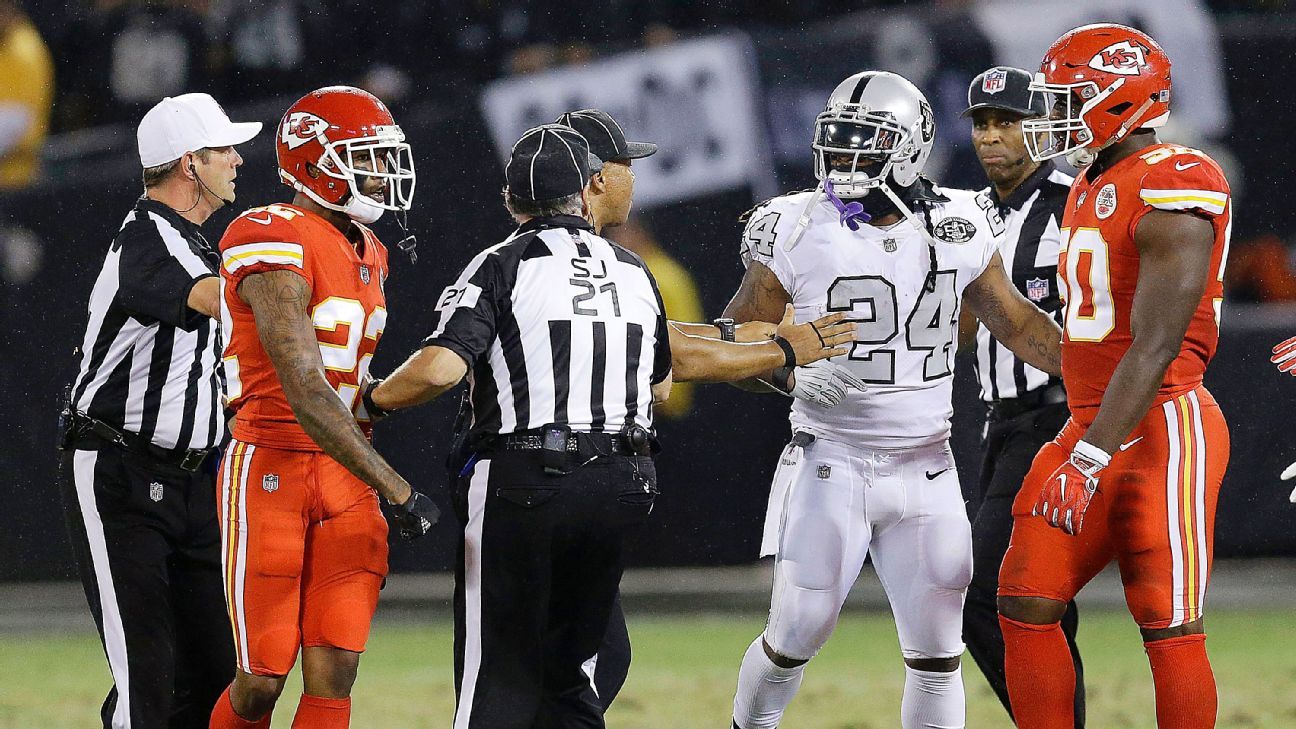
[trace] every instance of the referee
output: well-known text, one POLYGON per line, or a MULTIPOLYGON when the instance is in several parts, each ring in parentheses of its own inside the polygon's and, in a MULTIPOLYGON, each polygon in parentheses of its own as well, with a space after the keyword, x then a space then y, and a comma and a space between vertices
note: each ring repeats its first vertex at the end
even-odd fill
POLYGON ((166 98, 144 115, 137 132, 145 189, 113 240, 90 297, 87 329, 78 352, 79 370, 64 410, 61 429, 62 481, 66 515, 86 596, 102 640, 114 683, 100 711, 104 728, 207 728, 211 709, 233 674, 232 638, 224 606, 214 472, 225 430, 219 318, 219 258, 198 230, 215 210, 234 200, 234 181, 242 159, 233 146, 250 140, 262 128, 260 123, 232 123, 217 102, 205 93, 166 98))
MULTIPOLYGON (((1062 381, 1023 362, 995 340, 986 328, 964 320, 959 344, 969 346, 975 336, 977 377, 989 412, 978 488, 971 505, 974 566, 964 610, 964 640, 972 656, 1007 710, 1011 713, 1004 672, 1004 646, 996 606, 999 569, 1008 546, 1012 528, 1011 506, 1038 450, 1057 435, 1069 416, 1062 381)), ((1032 95, 1028 88, 1031 77, 1026 70, 995 66, 976 77, 969 86, 966 116, 972 119, 972 144, 991 186, 986 190, 1008 227, 999 251, 1007 271, 1020 292, 1042 309, 1062 319, 1056 281, 1060 241, 1059 226, 1072 179, 1049 162, 1034 163, 1027 153, 1020 120, 1050 113, 1043 95, 1032 95)), ((1072 652, 1077 677, 1075 703, 1076 727, 1084 726, 1084 696, 1082 664, 1075 640, 1078 619, 1074 601, 1061 622, 1072 652)))
POLYGON ((479 253, 436 303, 441 322, 422 348, 384 382, 365 389, 370 413, 418 404, 449 390, 467 373, 470 384, 471 424, 466 442, 471 455, 456 486, 455 502, 465 527, 456 580, 456 728, 604 727, 601 708, 582 698, 589 684, 581 666, 602 643, 622 570, 622 539, 648 516, 656 495, 652 404, 666 399, 672 382, 666 317, 653 278, 639 258, 593 233, 586 218, 591 170, 602 167, 582 136, 564 125, 546 125, 527 130, 513 147, 506 171, 505 206, 521 226, 503 242, 479 253))

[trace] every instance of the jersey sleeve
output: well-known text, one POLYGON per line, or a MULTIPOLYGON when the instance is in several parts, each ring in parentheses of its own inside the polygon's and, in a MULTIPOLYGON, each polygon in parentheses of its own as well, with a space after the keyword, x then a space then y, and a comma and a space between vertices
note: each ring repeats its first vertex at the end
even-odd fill
POLYGON ((740 255, 745 270, 753 261, 770 268, 788 293, 793 291, 794 274, 785 247, 790 243, 800 211, 791 209, 796 206, 790 204, 787 197, 773 199, 761 204, 750 212, 742 236, 740 255))
POLYGON ((979 246, 977 260, 974 266, 974 271, 969 281, 975 280, 988 268, 996 253, 1001 249, 1007 234, 1007 227, 997 207, 987 194, 979 192, 972 197, 976 207, 980 212, 976 220, 977 225, 985 224, 985 235, 977 242, 979 246))
POLYGON ((496 335, 498 314, 502 297, 509 297, 499 257, 489 250, 478 254, 468 265, 453 284, 444 289, 438 298, 435 309, 438 313, 438 324, 432 335, 424 339, 424 346, 441 346, 458 354, 470 368, 477 359, 484 355, 496 335))
POLYGON ((187 331, 195 330, 206 316, 188 307, 189 293, 198 280, 217 275, 200 256, 194 252, 185 238, 168 226, 160 225, 150 217, 127 224, 118 235, 116 242, 120 247, 118 302, 127 310, 138 317, 156 320, 187 331))
POLYGON ((1228 183, 1222 171, 1212 159, 1194 150, 1186 150, 1157 160, 1144 174, 1139 186, 1141 209, 1132 217, 1129 230, 1132 236, 1143 216, 1154 210, 1187 211, 1212 219, 1224 215, 1229 206, 1231 193, 1228 183))
POLYGON ((299 274, 314 286, 307 258, 307 249, 300 231, 288 218, 272 213, 265 209, 253 209, 242 214, 230 224, 220 242, 222 276, 226 277, 235 288, 250 274, 276 270, 287 270, 299 274))
POLYGON ((670 375, 672 368, 672 355, 669 338, 669 325, 664 302, 655 278, 646 265, 641 268, 648 279, 656 300, 658 311, 655 330, 655 338, 654 363, 650 381, 654 385, 661 383, 670 375))

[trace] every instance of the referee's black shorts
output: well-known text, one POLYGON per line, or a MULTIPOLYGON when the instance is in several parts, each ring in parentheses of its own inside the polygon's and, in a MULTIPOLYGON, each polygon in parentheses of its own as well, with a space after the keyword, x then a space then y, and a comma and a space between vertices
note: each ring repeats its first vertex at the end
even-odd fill
POLYGON ((576 468, 586 458, 577 454, 567 476, 546 475, 539 451, 500 451, 471 465, 457 483, 456 509, 465 527, 456 573, 455 676, 459 700, 456 721, 467 715, 469 726, 496 729, 603 727, 603 707, 591 696, 598 670, 596 656, 606 635, 622 571, 622 540, 646 519, 656 495, 656 474, 650 456, 603 456, 576 468))
POLYGON ((235 661, 221 578, 220 539, 216 515, 215 470, 220 455, 214 450, 196 473, 115 447, 106 445, 99 449, 63 451, 61 480, 66 518, 84 589, 107 655, 114 685, 100 710, 104 727, 207 729, 211 708, 233 677, 235 661))

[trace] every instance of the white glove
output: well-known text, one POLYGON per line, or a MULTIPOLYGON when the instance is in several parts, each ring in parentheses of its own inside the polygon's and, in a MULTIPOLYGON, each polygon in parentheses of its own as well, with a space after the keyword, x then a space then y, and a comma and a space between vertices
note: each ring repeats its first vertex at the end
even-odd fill
POLYGON ((853 388, 861 392, 866 391, 866 384, 844 367, 826 360, 820 360, 807 365, 796 367, 793 371, 794 383, 789 395, 828 408, 836 406, 845 398, 848 388, 853 388))
MULTIPOLYGON (((1296 463, 1292 463, 1280 474, 1280 478, 1285 481, 1290 480, 1294 477, 1296 477, 1296 463)), ((1289 497, 1289 501, 1296 504, 1296 489, 1293 490, 1289 497)))

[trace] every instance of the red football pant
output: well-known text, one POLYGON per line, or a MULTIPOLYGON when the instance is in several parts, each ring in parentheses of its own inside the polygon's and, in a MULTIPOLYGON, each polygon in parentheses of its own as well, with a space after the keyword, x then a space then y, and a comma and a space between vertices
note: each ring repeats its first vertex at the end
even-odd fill
POLYGON ((278 450, 233 439, 221 464, 219 503, 227 600, 233 630, 239 669, 255 675, 284 676, 291 670, 301 646, 327 646, 357 652, 364 651, 382 582, 387 572, 387 526, 374 491, 340 464, 321 452, 278 450))

